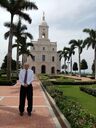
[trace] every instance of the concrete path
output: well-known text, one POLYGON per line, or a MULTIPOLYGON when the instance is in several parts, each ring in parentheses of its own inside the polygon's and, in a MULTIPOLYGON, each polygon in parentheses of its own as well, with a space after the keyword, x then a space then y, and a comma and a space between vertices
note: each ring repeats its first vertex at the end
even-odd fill
MULTIPOLYGON (((37 80, 33 82, 33 111, 31 117, 27 115, 26 107, 25 110, 24 115, 22 116, 19 115, 18 107, 19 103, 19 94, 20 86, 18 82, 15 86, 0 86, 0 128, 61 128, 59 123, 58 123, 57 119, 52 110, 51 106, 49 104, 48 100, 47 100, 38 80, 37 80)), ((26 106, 27 108, 27 104, 26 102, 26 106)))

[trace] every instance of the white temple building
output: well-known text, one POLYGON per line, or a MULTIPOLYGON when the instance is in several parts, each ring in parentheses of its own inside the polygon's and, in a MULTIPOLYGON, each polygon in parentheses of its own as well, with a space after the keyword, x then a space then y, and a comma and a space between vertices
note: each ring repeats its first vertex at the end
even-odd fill
POLYGON ((27 62, 29 63, 31 69, 33 69, 34 73, 38 74, 42 73, 51 74, 57 74, 58 72, 59 71, 60 71, 61 64, 59 60, 59 56, 57 52, 57 42, 50 42, 49 38, 48 34, 49 36, 49 30, 48 32, 49 27, 46 22, 45 20, 45 16, 43 13, 42 21, 40 25, 39 26, 39 39, 36 41, 32 41, 32 42, 34 46, 32 47, 31 47, 30 51, 33 56, 33 61, 30 56, 27 58, 27 62))

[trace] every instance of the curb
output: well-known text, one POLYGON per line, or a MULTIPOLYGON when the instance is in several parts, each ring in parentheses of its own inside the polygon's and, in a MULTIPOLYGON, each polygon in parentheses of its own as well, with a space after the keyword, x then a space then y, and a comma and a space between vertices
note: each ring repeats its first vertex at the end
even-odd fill
POLYGON ((41 82, 40 80, 40 82, 41 86, 43 90, 44 91, 47 98, 51 106, 52 107, 55 114, 57 118, 60 123, 60 124, 62 127, 63 128, 63 127, 66 128, 71 128, 71 126, 69 122, 68 121, 61 112, 57 105, 56 104, 53 99, 48 93, 41 82))
POLYGON ((44 96, 46 102, 48 106, 49 111, 53 120, 55 127, 56 128, 62 128, 60 123, 57 118, 55 113, 54 112, 52 107, 47 97, 42 84, 40 81, 40 85, 42 89, 42 92, 44 96))

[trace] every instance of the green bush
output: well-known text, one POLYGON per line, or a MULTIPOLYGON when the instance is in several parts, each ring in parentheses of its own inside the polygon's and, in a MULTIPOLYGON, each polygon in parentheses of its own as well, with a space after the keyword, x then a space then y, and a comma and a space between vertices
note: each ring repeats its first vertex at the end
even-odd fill
POLYGON ((0 80, 0 87, 2 85, 6 85, 4 86, 8 85, 12 85, 12 81, 6 80, 0 80))
POLYGON ((74 100, 66 96, 64 96, 64 94, 62 90, 60 90, 54 86, 53 85, 52 83, 47 81, 45 83, 43 80, 43 85, 47 87, 46 88, 47 90, 54 99, 57 105, 68 120, 70 123, 72 128, 95 128, 96 126, 96 117, 95 117, 92 115, 86 113, 85 110, 82 109, 79 103, 78 103, 74 100))
POLYGON ((87 85, 96 84, 96 81, 50 81, 55 85, 87 85))
POLYGON ((0 85, 6 85, 4 86, 10 85, 14 85, 16 82, 18 78, 17 77, 13 77, 12 76, 11 81, 7 79, 7 77, 6 76, 2 76, 1 78, 0 76, 0 85))
POLYGON ((38 76, 40 80, 45 80, 49 79, 49 76, 46 74, 39 74, 38 76))

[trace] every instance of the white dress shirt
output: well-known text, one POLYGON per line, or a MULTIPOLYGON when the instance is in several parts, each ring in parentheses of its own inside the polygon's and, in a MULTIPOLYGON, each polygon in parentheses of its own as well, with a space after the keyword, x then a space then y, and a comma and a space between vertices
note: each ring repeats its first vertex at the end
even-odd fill
MULTIPOLYGON (((26 84, 28 85, 32 84, 32 82, 34 79, 34 74, 32 70, 30 69, 28 69, 27 72, 27 80, 26 84)), ((25 69, 21 69, 20 73, 19 74, 19 80, 22 86, 23 85, 24 87, 24 79, 26 71, 25 69)))

